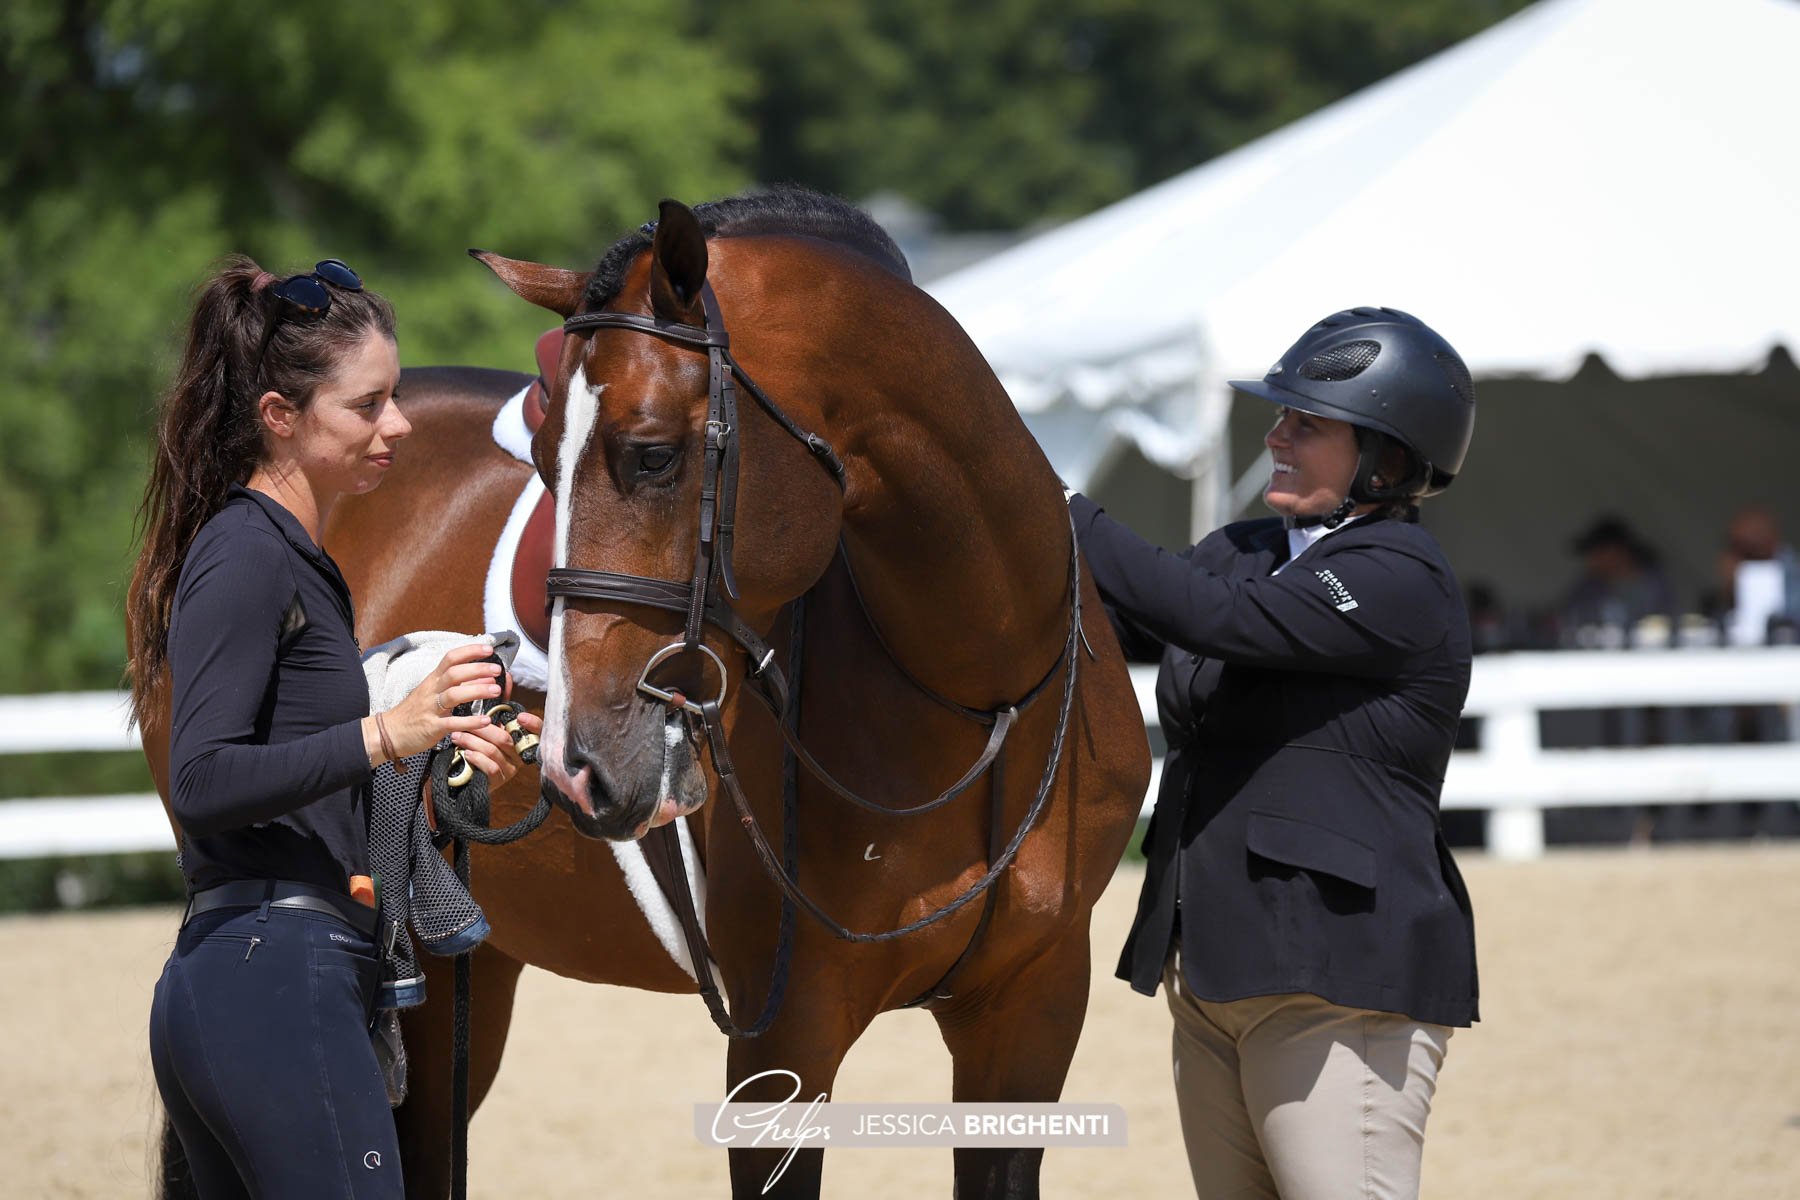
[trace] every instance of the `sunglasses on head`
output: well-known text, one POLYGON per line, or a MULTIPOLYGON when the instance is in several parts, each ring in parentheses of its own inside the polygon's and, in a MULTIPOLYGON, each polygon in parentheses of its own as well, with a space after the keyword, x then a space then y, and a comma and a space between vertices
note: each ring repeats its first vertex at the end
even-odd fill
POLYGON ((327 284, 345 291, 359 292, 364 288, 361 279, 347 264, 337 259, 327 259, 317 263, 312 274, 291 276, 271 285, 269 289, 278 305, 267 321, 258 352, 256 373, 260 378, 262 362, 274 333, 285 316, 294 315, 314 319, 324 316, 331 307, 331 296, 327 284))

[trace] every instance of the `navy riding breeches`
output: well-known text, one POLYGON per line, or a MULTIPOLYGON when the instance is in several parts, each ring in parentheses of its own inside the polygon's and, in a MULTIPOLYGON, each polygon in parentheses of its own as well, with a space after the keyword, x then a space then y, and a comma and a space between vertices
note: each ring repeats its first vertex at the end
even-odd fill
POLYGON ((371 938, 335 916, 303 910, 265 907, 218 909, 189 918, 155 988, 150 1024, 151 1057, 157 1085, 202 1197, 402 1197, 404 1192, 395 1127, 369 1031, 380 968, 371 938))

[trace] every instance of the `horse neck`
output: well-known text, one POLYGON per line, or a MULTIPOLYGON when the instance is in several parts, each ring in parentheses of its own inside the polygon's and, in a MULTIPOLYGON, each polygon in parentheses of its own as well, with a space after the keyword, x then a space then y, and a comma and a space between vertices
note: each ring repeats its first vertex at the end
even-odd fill
POLYGON ((870 314, 854 326, 863 343, 858 358, 868 360, 867 330, 905 328, 910 335, 878 348, 879 369, 852 395, 840 396, 828 411, 849 471, 843 539, 865 610, 896 658, 916 677, 940 693, 971 707, 991 708, 1017 700, 1043 677, 1067 642, 1071 529, 1056 476, 987 365, 960 329, 922 294, 905 287, 905 301, 919 312, 870 314))

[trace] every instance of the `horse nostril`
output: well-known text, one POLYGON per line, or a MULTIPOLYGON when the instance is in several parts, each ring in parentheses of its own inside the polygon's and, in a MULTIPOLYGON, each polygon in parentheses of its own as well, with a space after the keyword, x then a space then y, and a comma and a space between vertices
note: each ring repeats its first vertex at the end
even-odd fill
POLYGON ((601 765, 594 757, 584 752, 577 751, 569 756, 570 778, 572 784, 583 793, 583 800, 588 801, 596 812, 601 811, 606 805, 612 789, 601 765))

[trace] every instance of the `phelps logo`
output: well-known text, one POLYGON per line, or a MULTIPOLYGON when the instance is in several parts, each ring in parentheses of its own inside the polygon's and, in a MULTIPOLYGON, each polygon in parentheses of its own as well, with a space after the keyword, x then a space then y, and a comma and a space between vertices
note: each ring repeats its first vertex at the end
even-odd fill
POLYGON ((1057 1102, 897 1104, 831 1103, 822 1090, 802 1106, 803 1088, 798 1074, 780 1068, 755 1074, 735 1085, 720 1105, 695 1104, 693 1133, 701 1143, 713 1146, 785 1151, 760 1192, 772 1190, 800 1150, 843 1146, 1045 1147, 1054 1146, 1126 1146, 1126 1113, 1120 1105, 1057 1102), (742 1092, 761 1081, 760 1093, 775 1095, 771 1101, 740 1100, 742 1092))
POLYGON ((1340 612, 1348 612, 1359 608, 1358 603, 1334 573, 1328 569, 1313 572, 1326 585, 1332 605, 1340 612))

